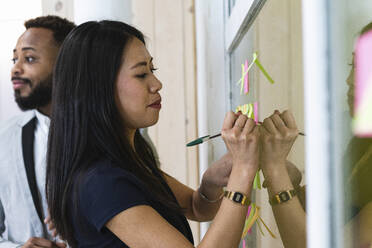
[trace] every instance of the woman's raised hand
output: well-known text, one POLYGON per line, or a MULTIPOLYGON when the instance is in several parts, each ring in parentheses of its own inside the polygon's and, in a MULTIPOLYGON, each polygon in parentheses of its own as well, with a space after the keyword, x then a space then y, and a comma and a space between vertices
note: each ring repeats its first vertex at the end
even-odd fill
POLYGON ((232 157, 230 153, 227 153, 218 160, 212 163, 208 168, 203 175, 202 183, 203 181, 209 185, 217 187, 224 187, 227 185, 230 175, 232 167, 232 157))
POLYGON ((258 145, 259 139, 259 131, 258 127, 254 121, 246 116, 241 114, 240 113, 236 114, 231 111, 226 114, 223 125, 221 134, 224 141, 228 150, 232 157, 233 166, 240 166, 245 169, 249 170, 250 172, 254 172, 258 169, 259 149, 258 145))
POLYGON ((268 169, 267 167, 274 166, 277 164, 281 164, 285 165, 287 157, 298 135, 298 131, 295 120, 291 112, 287 110, 281 113, 276 109, 273 114, 269 117, 265 119, 260 127, 261 139, 261 166, 263 170, 268 169))

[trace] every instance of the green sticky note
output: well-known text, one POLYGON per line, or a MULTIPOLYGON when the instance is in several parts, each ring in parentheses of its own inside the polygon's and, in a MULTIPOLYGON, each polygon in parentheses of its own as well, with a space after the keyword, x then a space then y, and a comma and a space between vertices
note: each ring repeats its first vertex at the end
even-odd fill
POLYGON ((242 69, 242 76, 240 82, 241 86, 240 93, 242 96, 243 92, 244 84, 245 70, 244 71, 245 67, 244 64, 241 65, 242 69))
POLYGON ((264 68, 258 59, 258 57, 255 61, 256 64, 266 77, 271 84, 274 84, 274 81, 264 68))

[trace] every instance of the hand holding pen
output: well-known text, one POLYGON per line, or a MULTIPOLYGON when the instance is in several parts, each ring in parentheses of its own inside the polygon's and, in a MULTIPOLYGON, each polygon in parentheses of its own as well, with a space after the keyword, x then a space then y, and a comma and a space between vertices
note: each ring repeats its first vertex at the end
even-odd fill
MULTIPOLYGON (((188 143, 187 146, 188 147, 194 146, 210 140, 218 137, 221 136, 221 133, 217 133, 219 134, 212 135, 208 135, 200 137, 188 143)), ((305 135, 303 132, 299 132, 298 135, 302 136, 306 136, 305 135)), ((259 126, 260 125, 264 124, 262 122, 258 122, 259 126)))

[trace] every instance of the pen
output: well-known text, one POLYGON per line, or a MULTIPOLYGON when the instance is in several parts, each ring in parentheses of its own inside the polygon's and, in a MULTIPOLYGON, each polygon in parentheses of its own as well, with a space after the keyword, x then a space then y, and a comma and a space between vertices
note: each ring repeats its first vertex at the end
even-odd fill
MULTIPOLYGON (((221 133, 217 134, 212 136, 208 135, 198 138, 197 139, 193 141, 188 143, 187 146, 188 147, 197 145, 212 139, 217 137, 221 136, 221 133)), ((304 136, 306 135, 302 132, 299 132, 299 135, 304 136)))

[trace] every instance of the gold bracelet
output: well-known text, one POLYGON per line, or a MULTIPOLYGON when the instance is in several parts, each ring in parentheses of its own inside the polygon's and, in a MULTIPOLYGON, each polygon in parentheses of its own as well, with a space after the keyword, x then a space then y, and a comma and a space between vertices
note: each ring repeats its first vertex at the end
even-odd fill
POLYGON ((201 194, 200 188, 200 186, 197 190, 202 199, 209 203, 215 203, 221 200, 224 195, 224 192, 221 193, 221 194, 217 199, 213 200, 208 199, 202 192, 201 194))
POLYGON ((236 203, 240 204, 244 206, 248 206, 252 203, 251 202, 245 194, 238 192, 231 191, 225 190, 224 192, 224 196, 230 200, 231 200, 236 203))
POLYGON ((297 194, 296 190, 292 189, 290 190, 282 191, 276 194, 270 198, 269 202, 272 206, 273 205, 281 204, 290 200, 297 195, 297 194))

